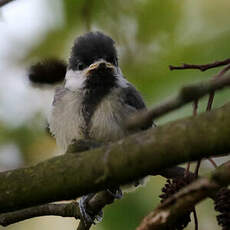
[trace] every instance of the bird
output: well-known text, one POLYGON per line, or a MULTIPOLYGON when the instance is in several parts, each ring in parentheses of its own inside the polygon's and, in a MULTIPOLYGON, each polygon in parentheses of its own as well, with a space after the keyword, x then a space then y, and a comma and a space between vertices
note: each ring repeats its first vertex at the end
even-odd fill
MULTIPOLYGON (((80 141, 93 140, 104 144, 118 140, 128 135, 132 134, 135 130, 129 130, 126 125, 127 119, 135 113, 139 111, 147 109, 144 100, 139 92, 124 76, 120 68, 117 51, 114 40, 110 36, 98 31, 86 33, 76 38, 73 45, 67 67, 63 62, 53 61, 50 65, 42 64, 32 66, 29 76, 32 82, 48 83, 52 82, 41 78, 41 73, 46 76, 55 74, 55 66, 59 69, 64 70, 63 83, 56 89, 52 105, 51 113, 48 121, 51 134, 56 138, 57 145, 65 152, 67 151, 69 146, 75 141, 80 141)), ((152 122, 140 129, 146 129, 153 126, 152 122)), ((56 81, 60 82, 60 73, 57 78, 52 77, 54 83, 56 81)), ((83 214, 88 218, 83 206, 82 207, 83 214)))

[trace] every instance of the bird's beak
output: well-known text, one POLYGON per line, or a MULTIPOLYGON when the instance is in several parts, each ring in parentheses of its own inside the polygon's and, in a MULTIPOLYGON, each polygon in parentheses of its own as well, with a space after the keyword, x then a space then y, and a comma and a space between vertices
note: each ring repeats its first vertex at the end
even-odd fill
POLYGON ((100 61, 95 62, 89 66, 86 70, 86 75, 88 75, 94 71, 95 70, 100 68, 105 69, 111 70, 115 70, 115 66, 112 64, 108 62, 102 60, 100 61))

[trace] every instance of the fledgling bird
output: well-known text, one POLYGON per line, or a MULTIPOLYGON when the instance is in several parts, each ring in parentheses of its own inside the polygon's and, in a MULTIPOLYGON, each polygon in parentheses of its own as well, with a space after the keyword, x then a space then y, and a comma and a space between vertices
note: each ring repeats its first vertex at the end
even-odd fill
POLYGON ((125 123, 130 115, 138 111, 146 108, 145 104, 140 94, 131 83, 125 79, 119 67, 117 53, 114 42, 111 38, 99 32, 90 32, 77 38, 73 46, 66 73, 64 85, 56 90, 54 98, 52 112, 49 121, 50 132, 55 136, 58 145, 65 151, 73 140, 90 139, 105 143, 111 141, 115 141, 131 133, 126 128, 125 123))
MULTIPOLYGON (((135 131, 126 130, 126 121, 131 115, 140 110, 146 109, 145 104, 140 94, 132 84, 125 79, 118 64, 118 58, 115 43, 110 37, 100 32, 89 32, 77 38, 73 46, 66 72, 63 85, 56 89, 52 107, 51 115, 49 119, 49 126, 51 133, 55 136, 57 143, 65 152, 73 141, 88 140, 94 140, 102 143, 106 143, 117 140, 125 136, 130 134, 135 131)), ((40 76, 36 76, 36 72, 33 72, 33 79, 40 79, 40 76)), ((152 123, 147 125, 143 130, 153 125, 152 123)), ((45 64, 42 71, 47 73, 45 64)), ((45 80, 43 82, 50 82, 45 80)), ((82 213, 86 216, 88 214, 82 213)))

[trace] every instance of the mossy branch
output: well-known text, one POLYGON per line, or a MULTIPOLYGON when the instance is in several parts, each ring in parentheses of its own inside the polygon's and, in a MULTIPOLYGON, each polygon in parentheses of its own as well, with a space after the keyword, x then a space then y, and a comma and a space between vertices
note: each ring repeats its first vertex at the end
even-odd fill
MULTIPOLYGON (((11 212, 0 214, 0 226, 6 226, 28 219, 36 217, 45 216, 52 216, 73 217, 76 219, 81 219, 80 209, 76 200, 71 202, 63 203, 50 203, 42 205, 26 208, 11 212)), ((91 212, 96 213, 103 209, 105 205, 111 204, 113 202, 114 198, 111 194, 105 191, 97 193, 89 200, 88 204, 88 208, 91 212)), ((185 173, 185 169, 181 167, 176 166, 171 168, 163 170, 157 174, 155 171, 154 175, 160 175, 167 178, 175 178, 182 177, 185 173)), ((89 230, 90 224, 87 226, 82 226, 83 229, 88 228, 89 230)), ((81 227, 79 225, 78 229, 81 227)))
POLYGON ((230 152, 230 144, 229 140, 230 132, 230 104, 227 105, 219 109, 193 117, 183 119, 169 123, 161 127, 151 129, 138 133, 106 146, 81 153, 75 154, 65 154, 40 163, 32 167, 19 169, 0 173, 0 212, 2 213, 61 200, 70 200, 85 194, 102 190, 110 186, 124 184, 170 167, 185 162, 212 156, 213 154, 218 155, 230 152))

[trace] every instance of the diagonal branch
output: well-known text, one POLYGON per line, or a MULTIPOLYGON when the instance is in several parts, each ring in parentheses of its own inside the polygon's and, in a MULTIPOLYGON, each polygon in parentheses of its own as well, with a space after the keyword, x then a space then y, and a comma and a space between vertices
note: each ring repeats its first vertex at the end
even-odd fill
POLYGON ((212 91, 220 90, 230 85, 230 75, 228 75, 221 78, 212 79, 214 80, 199 83, 188 85, 184 87, 179 91, 178 95, 171 99, 162 103, 150 110, 137 113, 127 121, 127 126, 129 129, 133 129, 138 127, 142 127, 149 123, 153 120, 174 110, 179 108, 188 103, 196 100, 208 94, 214 92, 212 91))
POLYGON ((65 154, 40 163, 34 166, 0 173, 0 213, 8 212, 46 203, 63 200, 70 200, 82 195, 127 183, 178 164, 203 158, 209 157, 214 154, 218 155, 230 152, 230 144, 229 140, 230 132, 230 104, 219 109, 193 117, 183 119, 169 123, 160 127, 151 129, 132 135, 112 144, 81 153, 73 154, 65 154))
POLYGON ((218 168, 207 177, 200 178, 182 189, 166 200, 164 203, 160 204, 158 208, 145 217, 140 225, 136 230, 165 230, 169 229, 169 226, 173 226, 176 221, 183 216, 186 211, 192 211, 195 205, 199 202, 211 195, 212 196, 223 186, 230 184, 230 161, 229 161, 218 168))
POLYGON ((205 71, 209 69, 218 67, 230 64, 230 58, 226 59, 222 61, 217 61, 212 63, 201 65, 188 64, 184 64, 181 66, 174 66, 170 65, 169 68, 171 70, 176 70, 193 69, 197 69, 201 71, 205 71))

